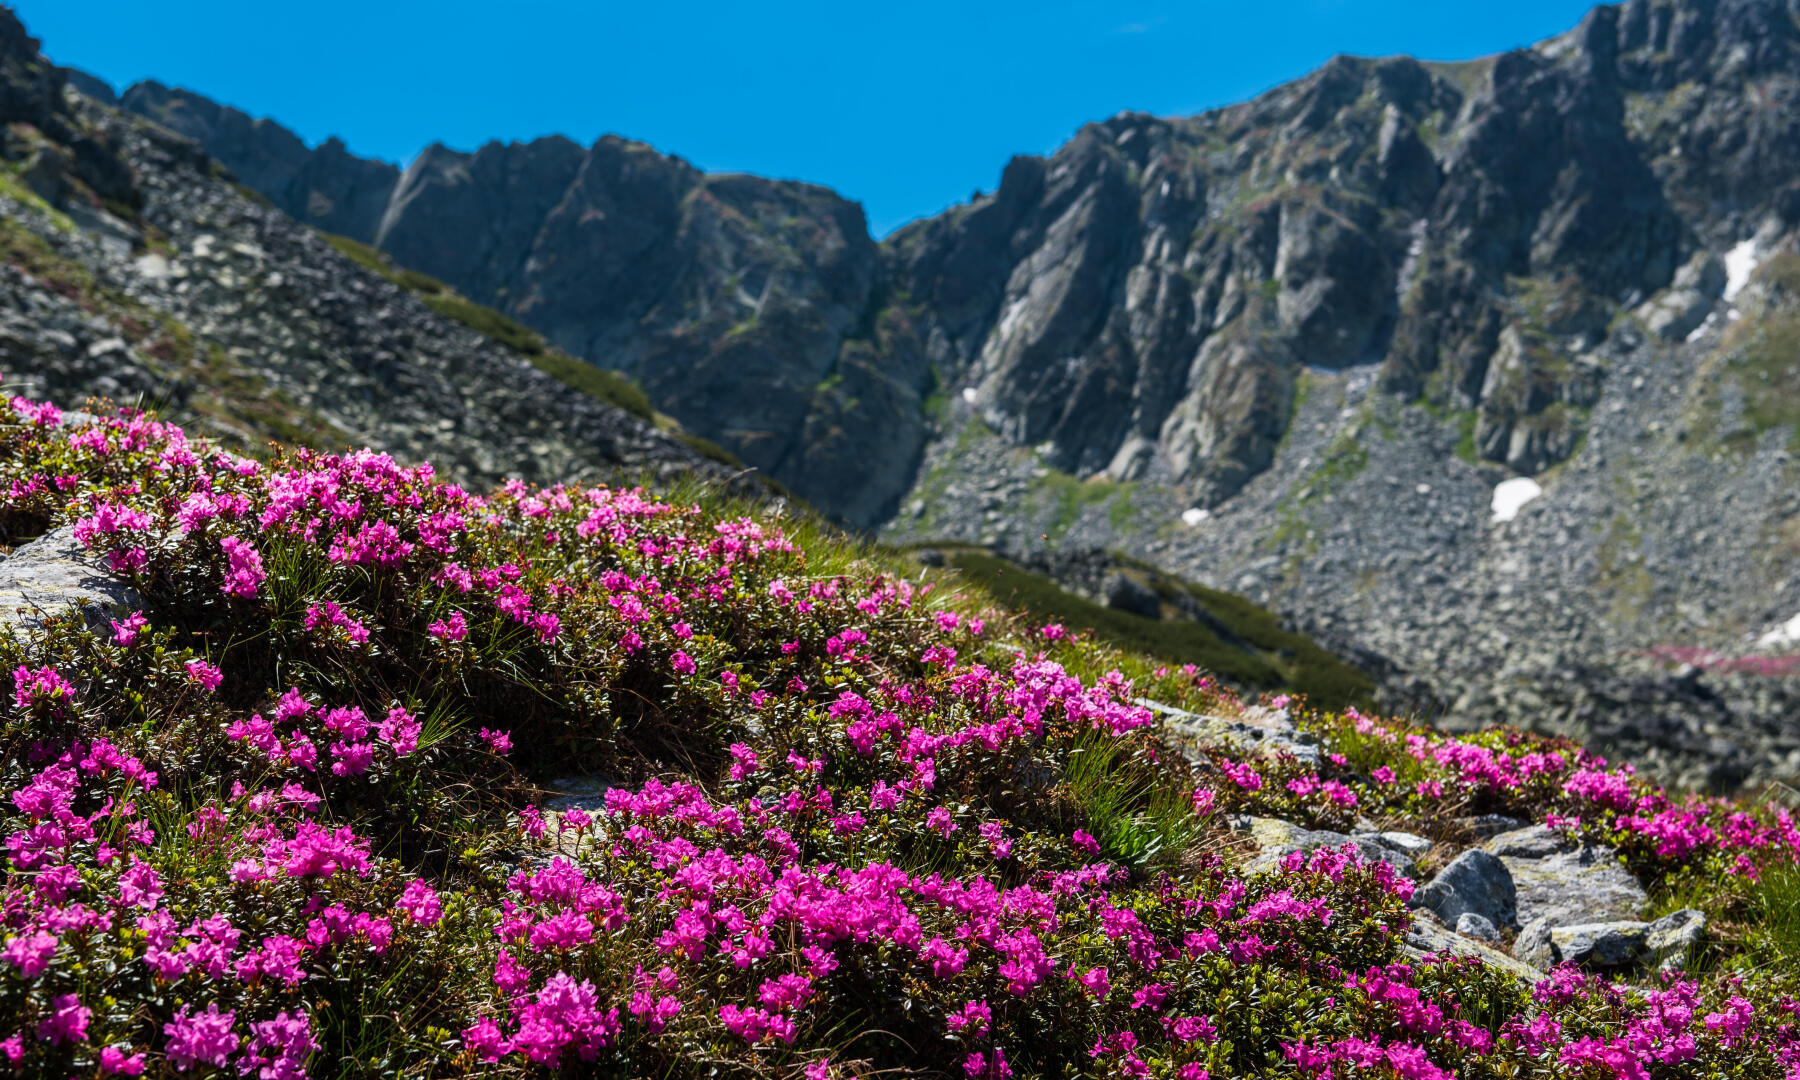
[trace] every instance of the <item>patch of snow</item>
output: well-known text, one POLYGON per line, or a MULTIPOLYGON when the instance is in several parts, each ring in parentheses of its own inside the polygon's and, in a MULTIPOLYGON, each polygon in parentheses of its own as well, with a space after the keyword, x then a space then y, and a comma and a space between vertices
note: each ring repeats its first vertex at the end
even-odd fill
POLYGON ((977 389, 973 387, 965 387, 961 392, 962 400, 967 403, 972 404, 976 402, 978 395, 977 389))
POLYGON ((1416 493, 1420 495, 1429 495, 1433 487, 1428 483, 1418 483, 1415 488, 1416 493))
POLYGON ((1758 263, 1755 250, 1756 242, 1752 239, 1743 241, 1735 246, 1725 255, 1724 262, 1727 276, 1727 280, 1723 295, 1725 301, 1730 302, 1748 282, 1758 263))
POLYGON ((158 281, 165 280, 171 276, 172 270, 170 260, 161 253, 151 252, 138 258, 134 263, 134 267, 141 276, 158 281))
POLYGON ((1195 507, 1182 511, 1181 520, 1187 526, 1197 526, 1210 517, 1210 511, 1204 508, 1195 507))
POLYGON ((1523 507, 1543 494, 1542 486, 1529 477, 1514 477, 1500 483, 1494 488, 1491 505, 1493 521, 1497 523, 1513 520, 1523 507))
POLYGON ((1800 615, 1799 613, 1785 623, 1762 635, 1757 640, 1757 647, 1765 649, 1782 649, 1800 643, 1800 615))
POLYGON ((1714 321, 1714 315, 1709 314, 1697 327, 1686 336, 1685 342, 1693 343, 1700 339, 1711 327, 1714 321))

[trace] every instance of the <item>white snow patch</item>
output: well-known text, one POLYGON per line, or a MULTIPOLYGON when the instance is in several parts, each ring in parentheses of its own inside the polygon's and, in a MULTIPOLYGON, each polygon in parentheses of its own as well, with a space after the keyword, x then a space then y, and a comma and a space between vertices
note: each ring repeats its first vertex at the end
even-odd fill
POLYGON ((1204 508, 1195 507, 1182 511, 1181 520, 1187 526, 1197 526, 1210 517, 1210 511, 1204 508))
POLYGON ((1756 242, 1752 239, 1743 241, 1732 248, 1725 256, 1724 261, 1727 277, 1727 282, 1722 296, 1729 303, 1748 282, 1758 263, 1755 252, 1756 242))
POLYGON ((1765 649, 1782 649, 1800 643, 1800 613, 1787 622, 1760 636, 1757 640, 1757 647, 1765 649))
POLYGON ((977 389, 973 387, 965 387, 961 392, 961 396, 964 402, 972 405, 976 402, 978 395, 977 389))
POLYGON ((1694 343, 1704 336, 1714 323, 1715 315, 1709 314, 1696 328, 1685 337, 1685 343, 1694 343))
POLYGON ((1536 481, 1528 477, 1514 477, 1499 483, 1494 489, 1491 503, 1492 519, 1495 523, 1511 521, 1523 507, 1543 494, 1543 489, 1536 481))
POLYGON ((135 260, 134 267, 141 276, 158 281, 165 280, 172 275, 172 267, 168 257, 156 252, 150 252, 135 260))

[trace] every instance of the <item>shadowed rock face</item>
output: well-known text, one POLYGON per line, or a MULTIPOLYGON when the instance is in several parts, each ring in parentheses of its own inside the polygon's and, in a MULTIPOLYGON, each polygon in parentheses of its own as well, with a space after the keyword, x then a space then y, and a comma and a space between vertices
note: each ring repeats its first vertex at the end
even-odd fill
POLYGON ((1457 65, 1338 57, 1314 74, 1245 104, 1173 121, 1134 113, 1085 127, 1050 159, 1015 158, 994 193, 909 226, 876 247, 855 205, 808 184, 703 174, 644 145, 608 136, 587 149, 558 137, 461 153, 433 145, 403 175, 328 143, 312 151, 279 126, 149 82, 126 91, 124 105, 196 138, 244 180, 301 220, 362 239, 535 327, 569 352, 637 376, 660 406, 848 521, 870 526, 893 513, 931 428, 921 404, 940 385, 972 390, 984 418, 1014 444, 1044 447, 1048 464, 1076 474, 1171 482, 1205 505, 1227 498, 1268 465, 1288 425, 1298 371, 1378 362, 1389 391, 1480 412, 1475 438, 1481 457, 1533 474, 1571 454, 1605 374, 1590 356, 1617 314, 1663 289, 1701 243, 1786 201, 1796 201, 1795 74, 1800 65, 1793 0, 1636 1, 1594 10, 1575 30, 1535 48, 1457 65))

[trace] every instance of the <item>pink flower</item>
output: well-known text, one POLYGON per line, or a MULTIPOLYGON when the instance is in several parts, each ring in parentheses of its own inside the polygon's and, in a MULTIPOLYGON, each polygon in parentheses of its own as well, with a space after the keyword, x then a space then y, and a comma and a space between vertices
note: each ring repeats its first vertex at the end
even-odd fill
POLYGON ((226 595, 247 598, 255 597, 266 578, 261 556, 251 544, 235 536, 226 536, 220 540, 220 547, 227 557, 228 563, 222 590, 226 595))
POLYGON ((86 1040, 87 1028, 92 1014, 91 1010, 81 1004, 76 994, 59 995, 51 1002, 51 1014, 39 1022, 37 1033, 39 1039, 58 1045, 64 1042, 78 1042, 86 1040))
POLYGON ((467 623, 464 613, 459 610, 453 610, 448 619, 433 621, 428 628, 428 633, 434 638, 442 640, 462 641, 466 639, 468 631, 467 623))
POLYGON ((111 621, 114 634, 114 643, 122 647, 130 647, 149 624, 142 611, 134 611, 122 622, 115 620, 111 621))
POLYGON ((992 1021, 992 1012, 986 1001, 968 1000, 959 1012, 951 1014, 946 1021, 952 1033, 980 1036, 987 1031, 992 1021))
POLYGON ((1079 977, 1078 981, 1084 988, 1088 994, 1097 1000, 1104 1000, 1110 993, 1111 987, 1108 970, 1103 967, 1095 967, 1079 977))
POLYGON ((261 1080, 306 1080, 305 1063, 311 1052, 321 1048, 311 1032, 309 1018, 303 1013, 281 1011, 274 1019, 251 1023, 252 1040, 237 1064, 239 1072, 246 1075, 254 1071, 261 1080))
POLYGON ((951 812, 945 807, 939 806, 927 814, 925 823, 928 829, 938 832, 941 837, 948 838, 958 827, 952 818, 951 812))
POLYGON ((434 925, 442 918, 442 907, 438 894, 423 881, 415 880, 408 884, 396 906, 414 922, 424 925, 434 925))
POLYGON ((138 1076, 144 1072, 147 1064, 144 1053, 129 1054, 115 1046, 106 1046, 100 1051, 99 1062, 102 1075, 115 1075, 138 1076))
POLYGON ((732 743, 729 749, 734 761, 729 768, 730 779, 742 780, 758 771, 759 767, 759 755, 743 742, 732 743))
POLYGON ((463 1043, 483 1062, 496 1063, 503 1057, 512 1052, 512 1043, 505 1039, 498 1025, 490 1018, 484 1017, 462 1032, 463 1043))
POLYGON ((33 670, 21 664, 14 672, 15 691, 14 698, 15 706, 21 709, 28 709, 39 703, 57 704, 74 696, 74 688, 54 667, 46 666, 33 670))
POLYGON ((402 707, 396 706, 389 711, 385 720, 378 724, 378 735, 393 748, 397 756, 404 757, 417 750, 419 737, 422 731, 422 724, 402 707))
POLYGON ((680 675, 691 675, 695 673, 696 667, 694 660, 683 651, 677 650, 671 655, 671 667, 680 675))
POLYGON ((5 948, 0 951, 0 959, 13 964, 26 979, 35 978, 47 968, 59 945, 59 937, 41 929, 33 929, 8 939, 5 948))
POLYGON ((222 671, 217 667, 212 665, 201 659, 191 659, 186 662, 185 669, 190 679, 199 684, 209 691, 215 691, 222 682, 222 671))
POLYGON ((211 1003, 204 1013, 191 1013, 189 1004, 182 1004, 172 1021, 163 1026, 168 1039, 164 1051, 179 1070, 186 1071, 197 1063, 223 1068, 241 1040, 231 1029, 235 1021, 235 1012, 220 1012, 216 1003, 211 1003))
POLYGON ((333 742, 329 749, 337 759, 331 766, 331 772, 340 777, 345 776, 360 775, 366 772, 373 759, 374 745, 369 742, 333 742))
POLYGON ((509 753, 513 747, 509 732, 491 730, 484 727, 479 732, 480 736, 488 745, 490 751, 496 755, 504 756, 509 753))

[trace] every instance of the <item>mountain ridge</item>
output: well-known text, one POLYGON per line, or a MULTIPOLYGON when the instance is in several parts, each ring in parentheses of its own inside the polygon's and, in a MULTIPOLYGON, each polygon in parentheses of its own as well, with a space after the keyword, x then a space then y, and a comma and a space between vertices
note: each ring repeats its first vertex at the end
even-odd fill
MULTIPOLYGON (((1177 119, 1128 112, 1084 126, 1052 156, 1012 158, 995 190, 874 242, 854 205, 822 189, 746 176, 709 176, 640 142, 524 144, 420 156, 405 205, 371 227, 395 258, 534 328, 567 353, 630 374, 661 408, 844 521, 900 543, 974 542, 1024 557, 1062 543, 1116 550, 1206 585, 1230 588, 1392 665, 1392 700, 1428 700, 1447 723, 1517 722, 1604 737, 1695 785, 1800 774, 1800 737, 1780 720, 1792 692, 1742 671, 1671 672, 1648 657, 1671 651, 1745 652, 1800 608, 1785 439, 1800 421, 1784 358, 1792 315, 1783 262, 1800 226, 1800 4, 1791 0, 1638 0, 1594 9, 1575 29, 1531 47, 1465 63, 1345 57, 1248 101, 1177 119), (1491 521, 1491 492, 1508 478, 1531 478, 1541 495, 1510 522, 1491 521)), ((277 195, 304 212, 314 202, 297 165, 277 195)))

